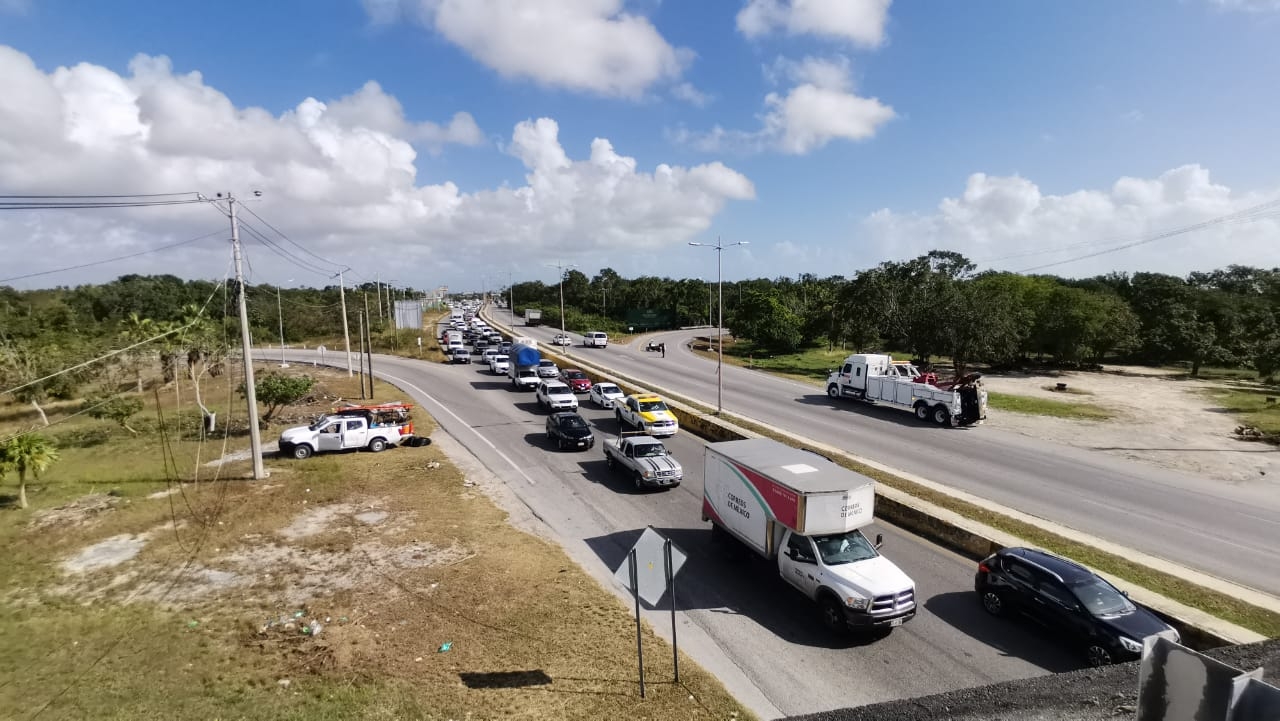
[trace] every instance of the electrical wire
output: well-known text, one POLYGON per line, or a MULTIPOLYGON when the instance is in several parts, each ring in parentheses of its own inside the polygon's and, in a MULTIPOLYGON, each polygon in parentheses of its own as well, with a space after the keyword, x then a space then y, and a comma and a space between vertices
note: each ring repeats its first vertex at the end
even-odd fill
POLYGON ((152 253, 179 247, 203 240, 227 232, 221 229, 201 236, 166 245, 158 246, 141 251, 121 256, 65 267, 4 278, 0 278, 0 284, 9 282, 86 268, 138 257, 152 253))
POLYGON ((252 210, 246 206, 243 208, 251 215, 284 239, 312 257, 336 268, 342 268, 343 266, 318 255, 290 238, 252 210))
POLYGON ((0 201, 0 210, 33 210, 66 209, 128 208, 193 204, 206 202, 198 199, 188 200, 140 201, 125 202, 121 201, 113 201, 91 202, 84 201, 68 202, 34 202, 0 201))

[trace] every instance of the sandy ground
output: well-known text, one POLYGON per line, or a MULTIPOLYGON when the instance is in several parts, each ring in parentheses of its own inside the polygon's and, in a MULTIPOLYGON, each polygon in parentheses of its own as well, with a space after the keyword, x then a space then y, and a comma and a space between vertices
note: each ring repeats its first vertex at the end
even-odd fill
POLYGON ((1280 446, 1238 440, 1233 431, 1240 424, 1236 417, 1221 410, 1201 391, 1219 385, 1214 382, 1174 378, 1172 374, 1149 368, 1107 366, 1104 372, 1064 372, 1051 375, 988 375, 983 379, 990 391, 1101 405, 1115 412, 1115 417, 1107 421, 1082 421, 993 411, 986 422, 991 427, 1082 448, 1098 451, 1203 477, 1235 482, 1280 484, 1280 446), (1066 394, 1043 389, 1060 382, 1093 395, 1066 394))

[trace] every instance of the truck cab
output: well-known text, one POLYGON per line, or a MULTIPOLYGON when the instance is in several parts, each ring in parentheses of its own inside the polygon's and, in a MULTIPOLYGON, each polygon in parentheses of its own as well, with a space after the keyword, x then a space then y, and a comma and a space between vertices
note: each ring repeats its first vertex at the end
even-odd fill
POLYGON ((916 614, 913 581, 895 565, 878 553, 883 538, 878 535, 874 544, 857 529, 843 533, 821 536, 804 536, 784 527, 777 559, 778 572, 784 580, 818 604, 824 625, 833 630, 880 628, 893 628, 903 624, 916 614))

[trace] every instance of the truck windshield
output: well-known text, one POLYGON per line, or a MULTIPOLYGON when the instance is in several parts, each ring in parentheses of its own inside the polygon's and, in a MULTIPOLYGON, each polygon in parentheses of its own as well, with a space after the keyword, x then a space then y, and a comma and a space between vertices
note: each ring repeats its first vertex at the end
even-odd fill
POLYGON ((658 442, 651 444, 641 444, 636 447, 634 453, 635 457, 651 457, 664 456, 668 455, 666 447, 658 442))
POLYGON ((872 558, 878 555, 872 544, 859 531, 855 530, 841 534, 813 537, 818 552, 824 564, 829 566, 855 562, 872 558))
POLYGON ((664 402, 660 400, 654 401, 643 401, 639 402, 639 408, 641 412, 667 411, 668 409, 664 402))

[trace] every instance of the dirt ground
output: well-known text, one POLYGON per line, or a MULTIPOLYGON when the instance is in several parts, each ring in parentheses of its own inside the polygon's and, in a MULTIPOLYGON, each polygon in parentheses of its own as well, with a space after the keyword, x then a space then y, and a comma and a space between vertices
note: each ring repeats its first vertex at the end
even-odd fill
POLYGON ((1240 421, 1216 406, 1203 390, 1222 386, 1219 382, 1187 379, 1172 372, 1140 367, 1107 366, 1103 372, 1063 372, 1052 374, 1018 374, 988 375, 983 379, 990 391, 1074 402, 1093 403, 1113 411, 1116 417, 1105 421, 1083 421, 997 411, 990 413, 986 425, 1006 431, 1106 453, 1203 477, 1239 483, 1264 483, 1280 488, 1280 447, 1263 443, 1238 440, 1234 432, 1240 421), (1066 394, 1044 389, 1065 382, 1071 390, 1086 391, 1091 395, 1066 394))

